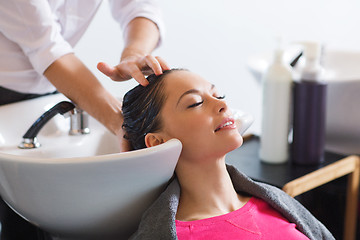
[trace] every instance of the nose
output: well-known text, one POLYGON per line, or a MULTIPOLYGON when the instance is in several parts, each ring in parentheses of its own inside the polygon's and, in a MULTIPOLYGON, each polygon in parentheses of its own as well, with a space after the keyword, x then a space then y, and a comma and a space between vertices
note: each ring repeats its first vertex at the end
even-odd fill
POLYGON ((227 102, 222 99, 219 99, 215 98, 216 103, 215 106, 216 104, 215 110, 220 113, 223 113, 227 111, 228 107, 226 103, 227 102))

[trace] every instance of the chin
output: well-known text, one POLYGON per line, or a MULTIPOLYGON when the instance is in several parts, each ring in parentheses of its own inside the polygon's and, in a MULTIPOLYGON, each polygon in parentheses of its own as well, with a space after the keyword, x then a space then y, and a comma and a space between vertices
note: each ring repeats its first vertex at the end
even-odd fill
POLYGON ((216 154, 217 155, 225 155, 230 152, 238 148, 242 145, 243 141, 242 137, 239 135, 240 136, 236 138, 228 141, 225 141, 220 144, 219 144, 212 149, 217 149, 216 154))
POLYGON ((228 145, 229 151, 228 149, 227 153, 232 151, 242 146, 243 142, 243 139, 241 135, 240 134, 234 138, 228 145))

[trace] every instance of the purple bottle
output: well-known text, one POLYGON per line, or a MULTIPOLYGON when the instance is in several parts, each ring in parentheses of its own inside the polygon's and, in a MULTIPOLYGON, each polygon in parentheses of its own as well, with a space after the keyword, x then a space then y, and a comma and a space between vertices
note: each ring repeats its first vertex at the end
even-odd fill
POLYGON ((291 159, 293 163, 304 165, 314 165, 319 164, 324 161, 325 132, 326 116, 326 104, 327 84, 321 80, 322 69, 319 62, 321 53, 321 49, 320 44, 313 42, 303 43, 305 47, 304 53, 305 57, 305 66, 302 71, 300 81, 294 83, 293 102, 293 139, 291 149, 291 159))

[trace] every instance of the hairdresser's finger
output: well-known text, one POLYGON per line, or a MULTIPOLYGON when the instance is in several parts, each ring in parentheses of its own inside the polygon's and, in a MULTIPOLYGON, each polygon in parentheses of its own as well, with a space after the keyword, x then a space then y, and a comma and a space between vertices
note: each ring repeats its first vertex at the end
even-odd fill
POLYGON ((140 84, 143 86, 147 86, 149 83, 145 77, 140 69, 135 65, 132 65, 128 67, 130 68, 129 71, 130 75, 140 84))
POLYGON ((103 62, 99 62, 97 65, 97 69, 107 76, 111 78, 116 74, 116 69, 103 62))
POLYGON ((160 57, 158 56, 154 57, 156 58, 161 67, 163 71, 165 70, 169 70, 171 69, 169 64, 164 60, 160 57))
POLYGON ((151 55, 147 55, 145 58, 145 61, 147 65, 148 66, 152 69, 156 76, 157 75, 161 75, 163 72, 162 73, 162 68, 160 64, 157 60, 156 58, 151 55))
POLYGON ((102 62, 99 62, 97 66, 98 70, 100 71, 110 78, 114 81, 125 81, 131 79, 131 75, 130 75, 125 71, 123 71, 121 67, 118 65, 114 67, 102 62))

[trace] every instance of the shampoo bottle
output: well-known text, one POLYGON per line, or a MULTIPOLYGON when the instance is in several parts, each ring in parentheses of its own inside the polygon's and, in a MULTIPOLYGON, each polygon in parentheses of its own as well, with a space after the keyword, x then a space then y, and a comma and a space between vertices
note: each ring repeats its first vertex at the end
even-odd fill
POLYGON ((283 49, 276 49, 273 62, 269 67, 262 80, 263 94, 261 133, 260 142, 260 150, 259 154, 262 161, 267 163, 278 164, 286 162, 289 156, 289 143, 288 139, 289 135, 291 97, 293 79, 292 81, 292 73, 290 67, 283 62, 283 49))
POLYGON ((320 64, 321 50, 321 44, 314 42, 304 42, 304 50, 305 64, 303 68, 300 72, 300 77, 299 81, 295 81, 294 87, 293 124, 292 160, 295 164, 309 165, 322 163, 324 156, 325 132, 326 100, 326 85, 322 80, 322 76, 323 70, 320 64))

